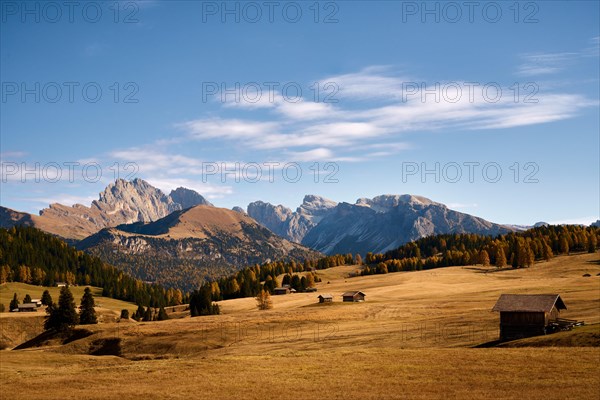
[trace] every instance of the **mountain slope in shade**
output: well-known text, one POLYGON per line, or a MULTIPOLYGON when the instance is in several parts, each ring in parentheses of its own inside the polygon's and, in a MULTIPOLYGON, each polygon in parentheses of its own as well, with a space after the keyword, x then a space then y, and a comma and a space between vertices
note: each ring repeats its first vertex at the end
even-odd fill
POLYGON ((261 224, 280 236, 292 241, 300 243, 309 230, 318 224, 337 204, 337 203, 319 196, 311 195, 307 195, 304 199, 302 205, 294 212, 290 209, 281 205, 275 206, 269 203, 258 201, 249 204, 247 213, 261 224))
POLYGON ((245 214, 231 210, 204 205, 200 205, 189 209, 176 211, 165 217, 153 222, 145 223, 124 224, 114 228, 106 228, 80 242, 77 247, 99 257, 108 262, 141 279, 187 290, 195 288, 204 278, 213 278, 227 274, 249 265, 282 259, 301 261, 307 258, 319 257, 318 253, 277 236, 245 214))
POLYGON ((384 195, 369 199, 359 199, 355 204, 341 203, 333 209, 314 227, 303 237, 302 244, 327 254, 348 253, 384 252, 396 248, 405 243, 431 235, 449 233, 472 233, 494 235, 510 232, 512 230, 502 225, 492 223, 483 219, 449 209, 444 205, 419 196, 405 195, 384 195))
POLYGON ((4 208, 0 212, 1 223, 5 226, 21 225, 26 223, 45 231, 62 237, 66 239, 77 240, 82 239, 104 228, 129 223, 154 221, 166 216, 175 211, 191 207, 198 204, 212 205, 195 191, 183 188, 178 188, 167 195, 140 178, 129 181, 119 179, 106 187, 104 191, 99 194, 99 199, 93 201, 89 208, 80 204, 69 206, 55 203, 40 211, 40 216, 31 215, 26 219, 23 214, 4 208))

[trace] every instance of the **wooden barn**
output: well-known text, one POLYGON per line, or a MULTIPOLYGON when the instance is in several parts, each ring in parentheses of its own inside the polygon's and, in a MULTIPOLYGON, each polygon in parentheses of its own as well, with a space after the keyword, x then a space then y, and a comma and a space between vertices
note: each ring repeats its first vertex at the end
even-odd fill
POLYGON ((37 311, 37 307, 35 303, 26 303, 22 304, 19 304, 17 310, 19 312, 33 312, 37 311))
POLYGON ((365 298, 366 294, 360 291, 349 291, 351 292, 346 292, 342 294, 343 302, 358 302, 365 301, 365 298))
POLYGON ((290 293, 290 289, 287 287, 279 287, 273 289, 273 294, 276 295, 286 295, 290 293))
POLYGON ((328 303, 333 302, 333 296, 330 294, 323 294, 318 296, 319 302, 320 303, 328 303))
POLYGON ((558 322, 560 310, 566 310, 567 308, 559 294, 502 294, 493 308, 492 311, 500 312, 500 340, 509 340, 538 335, 543 335, 549 332, 548 327, 558 322))

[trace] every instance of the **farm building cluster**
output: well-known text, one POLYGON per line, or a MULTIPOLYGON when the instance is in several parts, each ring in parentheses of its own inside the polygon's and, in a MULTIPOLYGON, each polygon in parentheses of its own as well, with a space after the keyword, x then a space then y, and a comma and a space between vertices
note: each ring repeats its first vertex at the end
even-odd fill
MULTIPOLYGON (((363 291, 347 291, 341 295, 342 298, 342 302, 364 302, 366 295, 363 291)), ((273 291, 273 295, 285 295, 290 294, 298 292, 288 285, 283 285, 285 286, 275 288, 273 291)), ((319 303, 329 303, 333 302, 334 298, 333 294, 324 293, 317 297, 319 303)), ((307 288, 304 292, 315 292, 318 290, 315 288, 307 288)))
POLYGON ((27 303, 19 304, 16 309, 9 310, 12 312, 36 312, 38 308, 42 306, 42 303, 40 299, 32 299, 31 302, 27 303))

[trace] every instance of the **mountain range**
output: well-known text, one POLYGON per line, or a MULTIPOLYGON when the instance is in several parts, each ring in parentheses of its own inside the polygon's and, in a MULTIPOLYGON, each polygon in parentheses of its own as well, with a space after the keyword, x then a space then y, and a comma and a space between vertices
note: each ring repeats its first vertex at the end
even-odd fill
POLYGON ((445 205, 420 196, 408 195, 383 195, 372 198, 360 198, 355 203, 337 202, 315 195, 306 195, 301 205, 294 211, 284 206, 258 201, 249 204, 246 211, 237 206, 232 210, 215 207, 197 192, 184 188, 173 190, 168 195, 141 179, 129 181, 119 179, 107 186, 89 206, 52 204, 35 215, 0 207, 0 227, 28 225, 56 235, 118 267, 140 278, 182 288, 194 287, 199 281, 208 277, 215 277, 252 264, 281 259, 299 260, 316 257, 320 254, 384 252, 425 236, 448 233, 471 233, 495 235, 517 230, 514 226, 496 224, 474 216, 449 209, 445 205))
POLYGON ((248 214, 259 222, 279 235, 326 254, 335 254, 377 252, 384 252, 396 248, 405 243, 430 235, 452 233, 474 233, 488 235, 495 235, 509 232, 515 230, 508 226, 492 223, 483 219, 449 209, 445 205, 420 196, 408 195, 381 195, 372 199, 360 198, 353 204, 343 202, 338 203, 316 196, 306 196, 301 206, 294 212, 285 207, 262 202, 251 203, 248 207, 248 214))

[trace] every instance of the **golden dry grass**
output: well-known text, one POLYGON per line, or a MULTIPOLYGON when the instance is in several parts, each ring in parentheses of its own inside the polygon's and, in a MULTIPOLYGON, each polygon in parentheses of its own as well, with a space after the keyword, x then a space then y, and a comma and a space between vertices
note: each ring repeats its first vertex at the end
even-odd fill
POLYGON ((318 285, 319 293, 273 296, 274 310, 257 311, 254 299, 239 299, 220 302, 224 315, 146 323, 108 323, 90 327, 94 335, 65 345, 55 345, 40 349, 0 352, 0 382, 5 399, 58 398, 174 398, 265 399, 283 395, 301 399, 353 398, 376 399, 411 398, 501 399, 596 398, 600 395, 600 347, 476 348, 471 347, 497 338, 498 316, 490 311, 500 293, 560 293, 569 309, 561 316, 585 321, 589 324, 600 322, 600 269, 598 254, 579 254, 537 264, 528 269, 496 271, 492 268, 458 267, 426 271, 353 278, 346 277, 353 267, 345 267, 319 272, 328 278, 318 285), (107 339, 116 339, 122 357, 87 355, 89 349, 107 339), (368 295, 365 303, 343 304, 339 296, 345 290, 361 289, 368 295), (316 295, 324 292, 335 294, 335 304, 317 305, 316 295))

